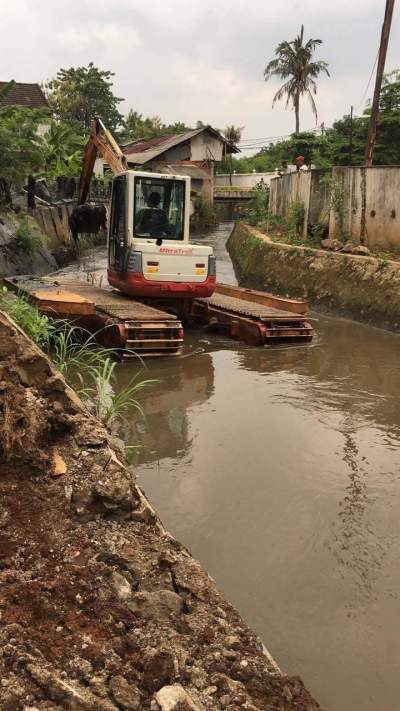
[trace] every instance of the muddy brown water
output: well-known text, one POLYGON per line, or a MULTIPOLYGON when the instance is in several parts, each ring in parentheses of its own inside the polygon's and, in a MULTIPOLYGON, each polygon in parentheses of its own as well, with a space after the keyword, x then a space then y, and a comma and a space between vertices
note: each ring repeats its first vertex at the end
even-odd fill
MULTIPOLYGON (((247 621, 259 634, 284 671, 299 675, 327 711, 397 711, 400 706, 400 443, 400 337, 346 320, 313 314, 317 337, 311 346, 256 349, 203 331, 187 332, 183 358, 148 360, 144 376, 159 379, 141 398, 147 422, 140 421, 133 412, 120 432, 128 444, 142 447, 137 455, 137 477, 169 530, 191 549, 247 621)), ((218 258, 218 279, 235 284, 235 276, 224 245, 232 225, 222 224, 205 240, 213 245, 218 258)), ((81 270, 102 272, 106 254, 99 249, 83 259, 81 270)), ((138 369, 134 362, 118 368, 119 385, 123 386, 138 369)))

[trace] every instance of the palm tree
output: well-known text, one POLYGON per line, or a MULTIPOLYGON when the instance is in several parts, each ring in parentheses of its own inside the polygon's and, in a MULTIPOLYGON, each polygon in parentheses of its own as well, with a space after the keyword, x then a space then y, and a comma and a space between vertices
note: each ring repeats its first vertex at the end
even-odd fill
POLYGON ((321 72, 325 72, 329 77, 328 64, 324 61, 312 61, 313 54, 316 48, 323 43, 321 39, 310 39, 304 43, 304 28, 302 24, 300 33, 292 42, 284 41, 279 44, 275 51, 276 58, 270 61, 264 71, 265 82, 274 76, 286 80, 274 96, 273 103, 286 97, 286 107, 292 102, 295 113, 296 126, 295 133, 299 133, 299 111, 300 97, 306 94, 309 99, 313 113, 317 123, 317 108, 313 97, 317 92, 316 80, 321 72))

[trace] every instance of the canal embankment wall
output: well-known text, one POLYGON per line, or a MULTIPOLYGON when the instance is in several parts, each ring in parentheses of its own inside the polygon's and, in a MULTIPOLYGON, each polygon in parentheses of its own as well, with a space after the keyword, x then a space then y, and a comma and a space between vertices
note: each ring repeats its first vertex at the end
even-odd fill
POLYGON ((23 210, 16 212, 11 209, 0 212, 0 277, 11 276, 21 274, 34 274, 40 276, 56 270, 67 263, 75 254, 75 249, 70 236, 68 225, 68 213, 54 206, 29 211, 23 210))
POLYGON ((400 263, 388 260, 338 253, 274 242, 265 233, 238 221, 227 243, 227 248, 232 260, 240 285, 292 296, 308 297, 312 309, 344 316, 400 332, 400 263))
POLYGON ((235 708, 259 711, 275 708, 290 711, 315 711, 320 708, 297 678, 284 675, 215 584, 185 547, 166 531, 126 463, 123 445, 91 414, 42 351, 5 314, 0 312, 0 497, 2 504, 0 523, 0 647, 0 708, 44 708, 56 703, 57 708, 92 711, 145 710, 158 711, 201 711, 235 708))

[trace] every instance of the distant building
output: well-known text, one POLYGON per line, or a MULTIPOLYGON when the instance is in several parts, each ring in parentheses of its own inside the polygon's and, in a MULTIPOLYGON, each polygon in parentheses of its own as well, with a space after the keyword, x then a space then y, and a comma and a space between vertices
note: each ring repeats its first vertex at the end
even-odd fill
MULTIPOLYGON (((4 99, 0 101, 0 108, 8 106, 19 106, 34 109, 50 109, 48 101, 40 86, 38 84, 28 83, 21 83, 17 82, 4 99)), ((38 134, 41 135, 46 132, 47 126, 44 124, 38 127, 38 134)), ((6 86, 8 82, 0 82, 0 91, 6 86)))
POLYGON ((214 167, 215 162, 220 161, 227 154, 236 153, 240 150, 228 141, 221 133, 209 126, 207 126, 178 134, 161 136, 146 140, 139 139, 122 146, 130 168, 147 171, 191 176, 192 197, 201 196, 213 202, 214 167))

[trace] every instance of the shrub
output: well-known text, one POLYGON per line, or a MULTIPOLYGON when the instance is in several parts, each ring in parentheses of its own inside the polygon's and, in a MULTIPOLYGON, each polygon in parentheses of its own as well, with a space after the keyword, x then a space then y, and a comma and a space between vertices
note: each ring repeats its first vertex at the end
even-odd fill
POLYGON ((44 315, 40 314, 36 308, 21 298, 17 298, 9 293, 7 289, 3 287, 0 292, 0 309, 9 314, 10 316, 35 343, 45 351, 49 348, 50 341, 53 328, 49 319, 44 315))
POLYGON ((304 227, 305 211, 305 207, 303 201, 297 200, 291 203, 289 207, 288 216, 287 220, 289 228, 295 231, 295 233, 299 236, 301 235, 304 227))
POLYGON ((248 208, 248 214, 246 218, 246 221, 253 225, 257 225, 268 219, 268 212, 269 192, 267 187, 259 186, 255 186, 251 191, 251 199, 248 208))
POLYGON ((18 248, 31 255, 35 254, 40 248, 42 244, 42 238, 41 236, 32 225, 28 217, 23 217, 16 232, 15 242, 18 248))
POLYGON ((196 232, 200 232, 204 230, 209 229, 217 224, 217 214, 211 202, 201 197, 197 197, 194 202, 194 212, 190 218, 190 229, 196 232))

